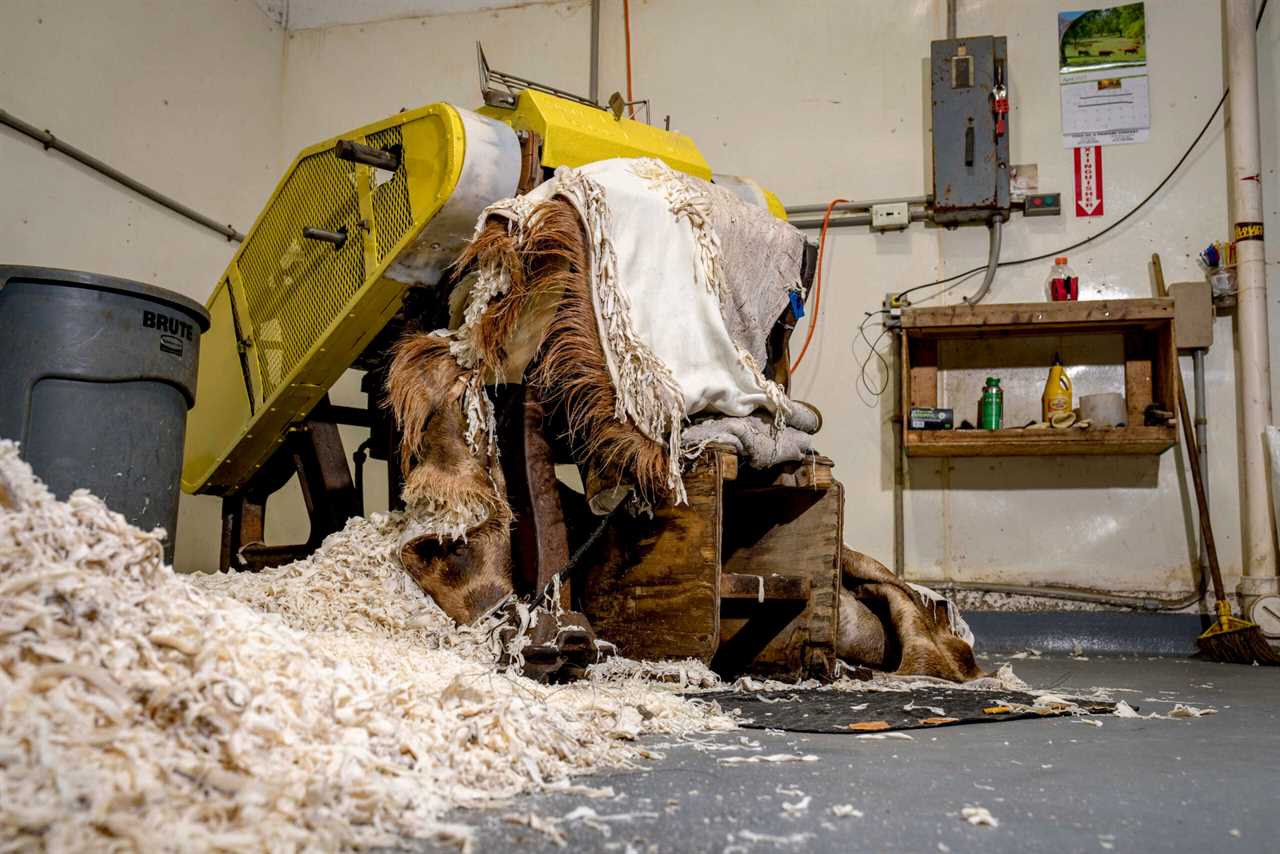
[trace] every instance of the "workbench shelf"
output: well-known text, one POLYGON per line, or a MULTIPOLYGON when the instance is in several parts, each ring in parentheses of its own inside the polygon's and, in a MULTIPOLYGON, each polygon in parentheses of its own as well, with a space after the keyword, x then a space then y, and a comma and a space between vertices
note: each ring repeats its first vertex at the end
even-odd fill
POLYGON ((946 341, 1037 336, 1053 337, 1107 335, 1123 338, 1124 386, 1128 427, 1056 430, 1011 428, 996 430, 904 430, 906 455, 923 457, 1073 455, 1158 455, 1177 443, 1176 425, 1143 426, 1146 408, 1153 403, 1165 409, 1176 410, 1176 356, 1172 299, 1114 299, 1093 301, 951 306, 903 309, 900 359, 903 407, 938 407, 939 393, 939 344, 946 341))

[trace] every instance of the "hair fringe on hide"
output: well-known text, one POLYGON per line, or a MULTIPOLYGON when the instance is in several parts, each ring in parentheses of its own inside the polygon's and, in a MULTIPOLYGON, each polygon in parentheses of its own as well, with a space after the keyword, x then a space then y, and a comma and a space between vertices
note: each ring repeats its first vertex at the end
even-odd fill
POLYGON ((654 506, 668 498, 669 459, 666 447, 644 435, 634 424, 616 418, 617 398, 603 350, 591 292, 586 236, 577 210, 565 199, 553 198, 539 205, 526 228, 524 250, 532 292, 563 288, 563 296, 547 330, 530 381, 550 405, 562 407, 578 459, 591 464, 607 480, 633 483, 641 499, 654 506))
POLYGON ((461 405, 470 377, 451 353, 448 340, 426 332, 408 333, 396 343, 387 381, 387 398, 401 433, 400 467, 405 480, 403 496, 407 504, 426 503, 438 508, 466 508, 474 520, 489 519, 504 525, 513 517, 504 493, 500 471, 496 472, 496 460, 471 454, 463 437, 466 419, 461 405))

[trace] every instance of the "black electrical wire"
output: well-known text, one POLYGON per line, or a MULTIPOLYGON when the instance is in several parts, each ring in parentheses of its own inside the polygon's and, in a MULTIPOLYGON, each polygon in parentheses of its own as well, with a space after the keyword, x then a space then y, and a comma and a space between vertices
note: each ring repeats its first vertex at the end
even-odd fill
MULTIPOLYGON (((1043 260, 1068 253, 1092 242, 1115 230, 1131 218, 1157 195, 1177 173, 1196 148, 1221 110, 1229 93, 1227 88, 1202 128, 1169 172, 1146 197, 1122 217, 1100 231, 1066 247, 1027 258, 999 262, 998 267, 1010 267, 1043 260)), ((911 287, 896 294, 897 301, 911 293, 924 289, 950 283, 986 269, 986 264, 952 276, 911 287)), ((1255 33, 1259 28, 1269 0, 1263 0, 1255 22, 1255 33)))

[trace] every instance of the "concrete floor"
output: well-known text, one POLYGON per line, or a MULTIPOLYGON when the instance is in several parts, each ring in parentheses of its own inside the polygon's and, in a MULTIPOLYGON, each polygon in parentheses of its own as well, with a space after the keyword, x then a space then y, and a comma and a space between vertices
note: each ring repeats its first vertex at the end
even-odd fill
MULTIPOLYGON (((1139 720, 1105 717, 1098 728, 1067 718, 912 731, 913 740, 868 740, 842 735, 771 735, 752 729, 716 736, 711 741, 731 744, 744 736, 760 742, 764 753, 815 754, 818 762, 727 766, 717 760, 744 752, 702 751, 686 746, 661 748, 666 756, 640 771, 616 771, 574 780, 585 785, 613 787, 614 799, 536 794, 487 811, 456 811, 450 818, 477 827, 477 852, 506 851, 730 852, 799 851, 832 852, 1096 852, 1101 851, 1280 852, 1280 670, 1215 664, 1182 658, 1050 657, 1012 662, 1019 676, 1036 688, 1061 691, 1102 686, 1137 690, 1114 694, 1145 712, 1170 710, 1170 700, 1217 708, 1217 715, 1191 720, 1139 720), (562 821, 568 845, 559 849, 548 835, 509 822, 511 815, 563 817, 582 805, 594 810, 604 822, 562 821), (998 828, 971 826, 960 815, 965 806, 984 806, 999 822, 998 828), (864 815, 836 818, 831 806, 849 803, 864 815), (806 810, 787 811, 806 797, 812 798, 806 810), (633 814, 629 820, 607 820, 621 814, 633 814)), ((998 657, 983 662, 990 668, 1005 659, 998 657)))

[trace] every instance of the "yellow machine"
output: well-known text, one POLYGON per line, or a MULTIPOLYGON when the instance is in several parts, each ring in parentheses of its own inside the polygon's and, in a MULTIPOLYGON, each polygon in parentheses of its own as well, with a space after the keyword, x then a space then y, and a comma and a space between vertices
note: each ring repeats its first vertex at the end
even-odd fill
MULTIPOLYGON (((655 157, 678 170, 712 181, 709 165, 690 138, 639 122, 569 95, 488 70, 481 56, 482 71, 507 89, 484 88, 486 105, 475 112, 441 103, 402 113, 303 149, 288 169, 206 303, 212 324, 203 337, 196 404, 189 418, 182 483, 187 492, 236 497, 258 481, 257 494, 278 489, 280 477, 266 472, 292 433, 298 431, 340 376, 361 357, 401 308, 408 289, 443 291, 449 265, 472 236, 479 213, 490 203, 532 189, 559 165, 574 167, 614 157, 655 157)), ((785 217, 778 199, 748 179, 715 176, 732 191, 785 217)), ((226 531, 241 524, 224 511, 224 565, 235 551, 226 531)), ((256 528, 233 540, 259 540, 265 497, 260 496, 256 528)))
MULTIPOLYGON (((197 403, 190 416, 183 479, 186 491, 226 495, 241 487, 281 444, 290 425, 306 415, 397 311, 406 287, 435 285, 471 234, 478 214, 489 203, 516 193, 521 175, 522 139, 540 138, 540 167, 575 166, 612 157, 655 157, 684 172, 710 180, 711 169, 690 138, 537 90, 520 92, 514 109, 486 106, 477 113, 440 103, 400 114, 303 149, 281 181, 206 304, 213 324, 202 340, 197 403), (354 142, 392 155, 394 172, 340 158, 335 148, 342 142, 354 142)), ((777 199, 765 192, 770 209, 781 212, 777 199)))

